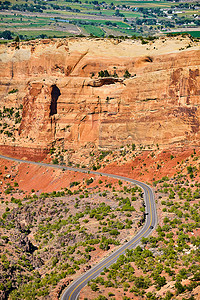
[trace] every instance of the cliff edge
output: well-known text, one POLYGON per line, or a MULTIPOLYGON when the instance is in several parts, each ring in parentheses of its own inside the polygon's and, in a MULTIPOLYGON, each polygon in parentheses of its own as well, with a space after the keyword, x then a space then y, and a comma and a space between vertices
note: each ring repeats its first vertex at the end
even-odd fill
POLYGON ((0 105, 1 113, 0 142, 0 153, 19 154, 27 153, 39 159, 43 157, 50 147, 58 143, 65 149, 78 149, 82 147, 105 149, 113 149, 131 143, 144 145, 150 148, 157 144, 162 148, 199 146, 200 128, 200 42, 192 40, 188 37, 174 37, 172 38, 161 38, 144 45, 139 41, 79 38, 40 40, 0 45, 0 105))

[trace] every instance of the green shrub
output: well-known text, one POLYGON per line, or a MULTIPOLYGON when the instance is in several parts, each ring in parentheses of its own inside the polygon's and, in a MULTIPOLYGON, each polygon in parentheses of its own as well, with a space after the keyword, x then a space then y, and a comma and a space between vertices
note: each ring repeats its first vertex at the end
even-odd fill
POLYGON ((8 94, 12 94, 18 92, 18 89, 12 89, 12 90, 8 92, 8 94))
POLYGON ((124 78, 130 78, 131 76, 131 75, 128 71, 127 69, 124 74, 124 78))

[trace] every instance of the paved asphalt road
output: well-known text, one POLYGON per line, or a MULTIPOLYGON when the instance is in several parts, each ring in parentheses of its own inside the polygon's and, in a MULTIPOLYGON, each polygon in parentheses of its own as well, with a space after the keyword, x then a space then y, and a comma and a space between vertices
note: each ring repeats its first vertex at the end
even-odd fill
POLYGON ((139 181, 135 180, 129 178, 116 175, 99 172, 90 171, 76 168, 62 166, 36 162, 18 159, 6 157, 7 156, 0 155, 0 159, 1 158, 18 162, 27 163, 48 167, 57 168, 74 171, 85 173, 100 175, 115 178, 120 180, 124 180, 131 183, 136 184, 142 188, 144 193, 145 209, 146 214, 146 218, 145 223, 141 230, 136 234, 137 235, 124 245, 104 259, 72 283, 64 292, 60 300, 73 300, 78 299, 78 296, 81 290, 90 280, 95 278, 106 268, 113 264, 117 260, 120 255, 124 254, 126 250, 134 248, 139 244, 142 237, 148 237, 153 231, 157 224, 157 219, 156 208, 153 190, 146 184, 139 181))

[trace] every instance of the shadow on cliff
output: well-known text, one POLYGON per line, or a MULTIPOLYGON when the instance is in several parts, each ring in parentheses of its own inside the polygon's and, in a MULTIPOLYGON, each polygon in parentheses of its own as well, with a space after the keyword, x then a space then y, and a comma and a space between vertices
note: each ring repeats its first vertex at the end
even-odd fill
POLYGON ((60 90, 56 85, 52 85, 51 96, 50 114, 50 116, 55 115, 53 114, 57 114, 57 101, 60 95, 61 95, 60 90))

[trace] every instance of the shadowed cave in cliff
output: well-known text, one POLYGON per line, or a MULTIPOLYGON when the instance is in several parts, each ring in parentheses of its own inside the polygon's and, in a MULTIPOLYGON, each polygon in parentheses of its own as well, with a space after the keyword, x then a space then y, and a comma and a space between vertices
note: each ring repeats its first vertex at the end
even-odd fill
POLYGON ((57 101, 59 97, 61 94, 59 89, 56 85, 52 85, 51 88, 51 99, 50 112, 50 116, 55 115, 53 114, 57 114, 57 101))

